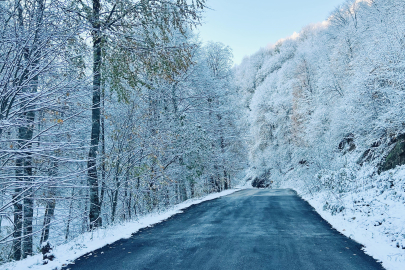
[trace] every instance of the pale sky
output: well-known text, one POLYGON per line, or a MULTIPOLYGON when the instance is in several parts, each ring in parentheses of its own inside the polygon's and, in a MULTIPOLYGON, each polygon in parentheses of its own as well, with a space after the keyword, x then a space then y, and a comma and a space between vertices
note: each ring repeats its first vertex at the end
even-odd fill
POLYGON ((323 22, 337 6, 345 2, 345 0, 208 0, 207 5, 214 10, 206 10, 205 15, 205 23, 199 28, 200 34, 200 38, 204 41, 218 41, 230 46, 233 50, 235 63, 239 64, 244 56, 253 54, 261 48, 274 43, 280 39, 291 35, 295 32, 299 32, 303 27, 311 23, 323 22))

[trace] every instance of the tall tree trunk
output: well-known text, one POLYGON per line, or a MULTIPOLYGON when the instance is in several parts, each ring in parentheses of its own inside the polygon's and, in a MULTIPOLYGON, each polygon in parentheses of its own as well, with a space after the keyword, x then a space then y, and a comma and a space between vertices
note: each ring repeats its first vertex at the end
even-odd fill
POLYGON ((192 199, 193 198, 195 197, 195 184, 196 184, 195 180, 192 180, 191 184, 190 182, 190 189, 191 195, 190 193, 192 199))
MULTIPOLYGON (((225 158, 225 149, 226 147, 224 137, 224 129, 221 123, 222 117, 219 113, 217 116, 219 122, 220 136, 220 144, 222 160, 222 164, 224 176, 223 180, 224 184, 223 186, 224 190, 225 190, 229 189, 227 173, 225 163, 226 165, 225 158)), ((221 186, 222 188, 222 183, 221 186)))
POLYGON ((126 173, 124 189, 123 208, 123 220, 127 220, 127 218, 126 211, 129 210, 128 216, 130 216, 130 199, 128 195, 129 184, 129 166, 131 166, 131 158, 130 158, 127 166, 128 166, 127 170, 126 168, 126 173))
MULTIPOLYGON (((67 221, 66 230, 65 239, 67 242, 69 235, 70 229, 70 225, 72 217, 73 206, 74 198, 73 199, 74 195, 75 189, 73 186, 72 190, 70 204, 69 209, 69 213, 67 221)), ((82 230, 83 233, 86 230, 82 230)), ((85 205, 87 205, 86 203, 85 205)))
POLYGON ((187 192, 187 187, 185 181, 181 181, 180 184, 181 200, 182 201, 186 201, 188 199, 187 192))
MULTIPOLYGON (((134 197, 134 212, 135 218, 138 214, 137 209, 138 206, 140 209, 140 202, 141 198, 139 188, 140 190, 140 178, 138 175, 137 179, 136 188, 136 193, 134 197)), ((141 151, 141 155, 142 157, 142 152, 144 151, 141 151)), ((140 161, 139 163, 141 163, 140 161)), ((141 210, 140 211, 141 213, 141 210)))
POLYGON ((102 144, 101 149, 102 153, 101 160, 101 168, 102 172, 101 173, 101 184, 100 201, 99 206, 101 212, 101 208, 103 204, 106 187, 105 178, 106 180, 106 162, 105 158, 106 154, 105 141, 105 94, 104 87, 101 92, 102 96, 101 97, 102 112, 101 119, 101 142, 102 144))
MULTIPOLYGON (((132 191, 129 191, 129 195, 127 207, 128 215, 128 220, 131 220, 132 219, 132 215, 131 211, 132 207, 132 191)), ((1 223, 1 219, 0 221, 1 223)))
POLYGON ((225 169, 224 172, 224 190, 225 190, 229 189, 228 180, 227 173, 225 169))
POLYGON ((90 229, 92 229, 102 225, 100 214, 99 185, 97 171, 97 153, 99 144, 100 130, 100 106, 101 66, 101 36, 100 29, 101 31, 100 18, 100 0, 93 0, 92 28, 93 27, 92 33, 93 41, 93 83, 92 106, 92 119, 91 140, 88 158, 88 183, 90 190, 90 209, 89 213, 90 225, 90 229))
POLYGON ((115 220, 116 211, 117 207, 119 190, 121 184, 119 178, 119 173, 120 163, 119 160, 116 166, 116 176, 115 174, 116 189, 113 194, 112 211, 111 218, 112 224, 115 220))
POLYGON ((48 202, 47 203, 45 213, 43 226, 40 243, 41 244, 47 241, 48 241, 50 228, 51 219, 54 215, 54 211, 55 209, 56 203, 55 199, 52 199, 48 202))
MULTIPOLYGON (((20 260, 21 258, 21 241, 22 233, 23 209, 22 204, 20 198, 22 195, 22 190, 21 186, 18 182, 13 195, 13 203, 14 221, 13 244, 13 256, 14 260, 20 260)), ((19 157, 16 162, 16 164, 17 168, 23 167, 22 166, 22 161, 19 157)), ((19 175, 20 177, 22 173, 20 173, 21 169, 17 169, 17 177, 17 181, 20 182, 19 175)))
MULTIPOLYGON (((55 187, 51 187, 49 192, 48 199, 46 204, 46 208, 44 218, 43 227, 41 237, 40 244, 47 241, 49 237, 49 233, 51 220, 54 215, 54 214, 56 203, 55 197, 56 193, 56 189, 55 187)), ((52 161, 51 168, 49 171, 49 175, 52 181, 54 181, 54 177, 56 177, 58 173, 58 162, 56 159, 52 161)))
POLYGON ((167 185, 166 190, 165 197, 164 201, 165 200, 164 206, 165 205, 167 208, 170 204, 170 189, 169 191, 170 185, 167 185))
MULTIPOLYGON (((24 151, 22 161, 17 164, 22 166, 23 177, 20 179, 25 182, 24 187, 23 211, 24 215, 23 222, 23 230, 24 234, 23 243, 23 252, 22 257, 25 258, 29 255, 32 255, 33 234, 33 215, 34 211, 33 188, 33 181, 32 174, 33 176, 32 163, 32 153, 24 151)), ((27 145, 22 149, 30 151, 32 144, 31 146, 31 142, 33 135, 33 130, 35 113, 32 111, 30 111, 25 115, 27 123, 27 126, 21 127, 19 129, 19 145, 27 145)))
MULTIPOLYGON (((20 152, 16 159, 16 175, 17 185, 14 191, 13 197, 14 211, 13 257, 16 261, 27 257, 27 255, 32 255, 32 226, 33 214, 32 173, 32 154, 30 150, 32 146, 31 141, 33 137, 34 121, 35 117, 34 106, 29 105, 29 95, 22 98, 21 102, 23 110, 21 117, 22 126, 18 128, 17 143, 20 152)), ((38 7, 36 15, 36 28, 32 48, 24 48, 24 58, 27 63, 32 63, 26 67, 23 75, 24 81, 28 80, 29 73, 35 70, 39 63, 39 52, 36 51, 43 16, 44 6, 43 0, 37 0, 38 7)), ((31 81, 31 85, 24 86, 22 90, 23 94, 36 93, 38 86, 38 74, 31 81)), ((24 26, 23 9, 21 3, 18 3, 17 9, 18 11, 18 23, 22 33, 24 33, 24 26)))
MULTIPOLYGON (((90 227, 88 223, 89 219, 88 214, 88 205, 87 200, 84 200, 84 206, 82 220, 82 233, 83 233, 89 230, 89 226, 90 227)), ((89 196, 89 191, 87 190, 85 190, 85 197, 89 196)), ((82 193, 81 191, 80 193, 82 193)))
MULTIPOLYGON (((22 259, 32 255, 33 235, 33 228, 32 226, 34 210, 33 187, 33 182, 32 153, 31 151, 35 117, 35 106, 25 106, 25 111, 22 115, 23 126, 18 129, 18 146, 21 151, 20 156, 17 160, 16 165, 16 174, 19 179, 19 181, 24 183, 23 194, 24 192, 23 207, 23 241, 22 250, 23 248, 22 259)), ((26 93, 36 94, 38 87, 38 74, 32 80, 32 85, 23 91, 26 93)), ((36 59, 33 64, 32 70, 38 65, 38 59, 36 59)), ((24 107, 29 100, 24 100, 22 103, 24 107)))
POLYGON ((115 219, 116 212, 117 206, 118 197, 119 189, 120 183, 119 185, 118 179, 116 185, 116 190, 114 192, 113 198, 112 207, 111 222, 114 223, 115 219))

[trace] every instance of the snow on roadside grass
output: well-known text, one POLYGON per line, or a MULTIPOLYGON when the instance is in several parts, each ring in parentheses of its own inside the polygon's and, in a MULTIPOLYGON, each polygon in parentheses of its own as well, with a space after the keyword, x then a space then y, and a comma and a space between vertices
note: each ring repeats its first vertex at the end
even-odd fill
POLYGON ((357 174, 357 182, 363 180, 367 180, 366 184, 361 187, 350 189, 350 191, 339 193, 335 193, 325 189, 311 194, 303 186, 301 187, 294 182, 287 183, 282 187, 291 187, 291 183, 295 183, 294 188, 302 198, 311 204, 319 214, 337 230, 341 233, 350 238, 363 245, 365 252, 382 263, 383 267, 389 270, 405 270, 405 166, 377 176, 362 179, 361 173, 357 174))
MULTIPOLYGON (((397 229, 397 224, 390 223, 391 228, 387 228, 376 226, 375 220, 375 216, 368 216, 356 211, 345 211, 346 214, 341 213, 332 215, 331 211, 324 211, 325 200, 320 196, 313 197, 307 196, 303 196, 303 198, 309 202, 322 217, 324 219, 330 223, 334 228, 344 235, 363 245, 365 253, 380 261, 387 270, 405 270, 405 250, 394 246, 389 234, 397 229)), ((402 223, 405 219, 405 206, 399 204, 395 205, 391 202, 392 207, 390 213, 387 214, 386 220, 391 219, 398 220, 398 216, 402 213, 402 223), (391 213, 392 215, 388 217, 391 213)))
POLYGON ((52 252, 56 259, 43 266, 42 254, 38 254, 17 262, 8 263, 0 266, 0 269, 8 270, 15 269, 21 270, 25 269, 42 270, 50 270, 59 269, 85 254, 117 241, 121 239, 130 238, 132 234, 137 232, 141 229, 164 221, 176 214, 184 212, 181 211, 193 205, 228 195, 240 190, 240 188, 228 190, 218 193, 212 193, 200 199, 191 199, 176 205, 163 212, 149 214, 139 218, 138 220, 124 223, 105 228, 101 228, 94 231, 83 234, 65 244, 60 245, 54 248, 52 252))

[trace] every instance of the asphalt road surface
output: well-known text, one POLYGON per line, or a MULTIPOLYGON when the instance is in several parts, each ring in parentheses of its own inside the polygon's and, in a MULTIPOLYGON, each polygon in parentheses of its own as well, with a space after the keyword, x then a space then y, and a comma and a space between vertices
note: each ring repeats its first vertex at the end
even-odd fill
POLYGON ((93 270, 111 269, 115 270, 124 269, 178 270, 209 269, 241 269, 254 270, 258 269, 305 270, 325 269, 350 270, 362 270, 384 269, 381 265, 361 250, 361 245, 343 236, 322 219, 309 204, 301 199, 291 190, 280 190, 248 189, 224 197, 193 206, 165 221, 152 227, 145 228, 128 239, 121 240, 82 257, 64 269, 80 269, 93 270))

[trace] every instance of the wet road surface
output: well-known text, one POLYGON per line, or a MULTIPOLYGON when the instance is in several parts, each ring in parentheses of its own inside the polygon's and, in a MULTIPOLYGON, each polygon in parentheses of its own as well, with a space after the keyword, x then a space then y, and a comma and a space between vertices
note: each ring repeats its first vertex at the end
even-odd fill
POLYGON ((335 269, 340 270, 364 270, 383 269, 381 265, 361 250, 361 245, 343 236, 322 219, 308 203, 304 201, 291 190, 248 189, 214 200, 192 206, 162 223, 143 229, 128 239, 121 240, 97 250, 89 256, 85 255, 63 269, 87 270, 118 269, 156 270, 163 269, 189 270, 198 269, 239 269, 254 270, 258 269, 297 270, 335 269))

